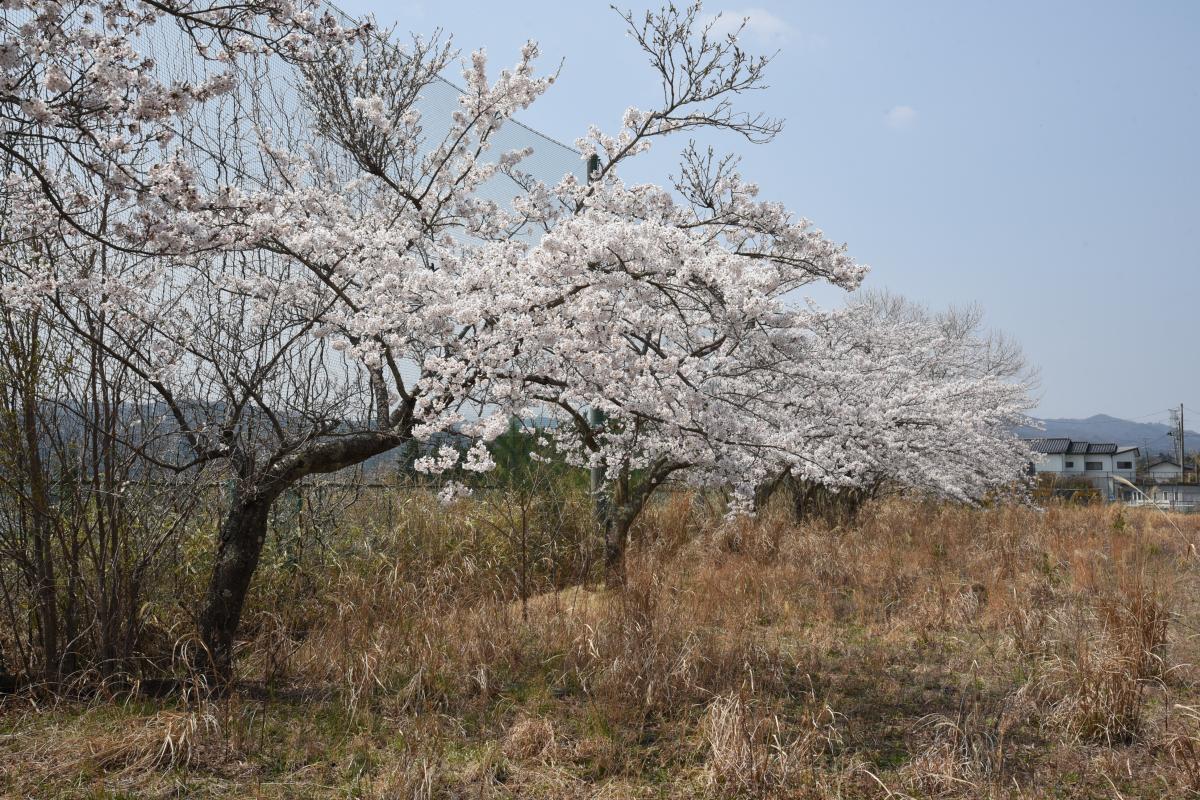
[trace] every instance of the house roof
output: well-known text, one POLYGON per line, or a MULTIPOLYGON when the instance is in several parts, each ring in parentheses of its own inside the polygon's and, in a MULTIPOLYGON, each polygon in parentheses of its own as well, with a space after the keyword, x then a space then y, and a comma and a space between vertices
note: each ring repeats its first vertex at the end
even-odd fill
POLYGON ((1025 440, 1034 452, 1046 454, 1059 454, 1066 453, 1071 443, 1070 438, 1036 438, 1025 440))
POLYGON ((1137 451, 1136 447, 1119 448, 1115 443, 1091 443, 1072 440, 1068 438, 1037 438, 1025 440, 1034 452, 1045 454, 1078 454, 1089 455, 1112 454, 1120 452, 1137 451))
MULTIPOLYGON (((1159 458, 1148 463, 1145 468, 1148 469, 1162 465, 1167 465, 1178 468, 1180 466, 1176 460, 1169 458, 1159 458)), ((1192 465, 1184 465, 1183 470, 1193 470, 1196 468, 1192 465)))

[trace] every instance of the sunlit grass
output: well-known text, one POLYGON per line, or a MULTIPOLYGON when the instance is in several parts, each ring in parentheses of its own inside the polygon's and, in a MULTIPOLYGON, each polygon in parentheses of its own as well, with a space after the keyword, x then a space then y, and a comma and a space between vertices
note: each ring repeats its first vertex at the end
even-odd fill
POLYGON ((587 504, 572 496, 569 520, 529 542, 534 595, 523 610, 516 584, 518 552, 476 516, 491 512, 476 499, 447 509, 414 492, 385 515, 369 503, 352 506, 297 558, 282 558, 286 538, 280 534, 256 589, 239 660, 243 688, 222 700, 9 697, 0 716, 0 788, 9 795, 47 797, 695 797, 1184 797, 1200 788, 1200 694, 1196 689, 1196 568, 1189 545, 1200 536, 1200 519, 1109 507, 987 510, 895 501, 872 506, 850 527, 794 526, 778 507, 751 521, 723 523, 718 504, 685 494, 668 495, 640 521, 625 591, 603 591, 578 550, 587 538, 587 504))

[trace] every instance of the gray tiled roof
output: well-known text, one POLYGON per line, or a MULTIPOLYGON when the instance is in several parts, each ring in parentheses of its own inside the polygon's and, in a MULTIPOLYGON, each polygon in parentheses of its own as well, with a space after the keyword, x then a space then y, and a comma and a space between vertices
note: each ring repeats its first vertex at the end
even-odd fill
POLYGON ((1078 454, 1089 455, 1112 454, 1118 452, 1118 446, 1113 443, 1093 443, 1074 441, 1068 438, 1038 438, 1025 440, 1033 451, 1044 454, 1078 454))
POLYGON ((1039 438, 1037 439, 1027 439, 1031 449, 1035 452, 1046 454, 1059 454, 1066 453, 1068 448, 1071 444, 1070 438, 1039 438))

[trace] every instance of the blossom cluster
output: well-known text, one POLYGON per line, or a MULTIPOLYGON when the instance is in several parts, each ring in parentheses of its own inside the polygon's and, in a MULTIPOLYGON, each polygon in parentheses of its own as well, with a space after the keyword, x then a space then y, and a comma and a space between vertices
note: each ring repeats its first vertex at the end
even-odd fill
MULTIPOLYGON (((145 343, 131 359, 171 402, 202 384, 227 392, 209 407, 262 406, 255 423, 278 438, 260 462, 273 466, 356 424, 404 441, 467 434, 481 442, 464 453, 444 445, 416 460, 425 472, 492 469, 486 446, 513 418, 550 418, 544 436, 573 465, 601 468, 611 483, 635 474, 729 487, 738 507, 748 504, 755 486, 784 470, 837 489, 887 477, 918 490, 968 500, 1018 476, 1028 456, 1010 432, 1028 406, 1023 382, 985 367, 980 335, 931 314, 858 302, 830 311, 799 302, 798 294, 817 282, 857 290, 868 271, 811 222, 760 196, 733 160, 688 146, 672 186, 625 183, 625 166, 663 135, 713 124, 755 138, 770 127, 732 115, 728 96, 750 87, 758 74, 664 72, 668 108, 627 111, 615 136, 596 129, 581 142, 591 175, 533 176, 529 147, 497 149, 502 130, 554 83, 535 74, 536 44, 525 45, 515 66, 490 79, 485 54, 477 51, 462 70, 466 86, 448 119, 431 120, 420 100, 449 62, 449 53, 422 42, 399 58, 392 43, 317 15, 313 4, 274 0, 206 6, 192 2, 7 0, 0 52, 0 109, 11 170, 5 181, 7 237, 53 242, 72 257, 18 266, 0 295, 13 308, 71 301, 104 309, 123 341, 145 343), (139 46, 151 30, 166 25, 180 30, 201 77, 172 80, 139 46), (318 414, 274 386, 312 386, 321 397, 367 397, 355 417, 329 400, 318 414), (292 84, 302 85, 304 107, 293 116, 278 116, 292 84), (230 302, 243 311, 233 324, 221 317, 230 302), (502 178, 512 194, 497 200, 495 187, 502 178), (286 366, 291 384, 272 377, 286 366)), ((698 58, 692 70, 711 70, 712 59, 698 58)))

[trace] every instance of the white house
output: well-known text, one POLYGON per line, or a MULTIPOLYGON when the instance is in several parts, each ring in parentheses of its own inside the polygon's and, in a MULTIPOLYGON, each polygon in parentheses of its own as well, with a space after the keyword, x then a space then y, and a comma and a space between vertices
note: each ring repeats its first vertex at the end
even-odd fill
POLYGON ((1189 480, 1194 479, 1195 469, 1194 465, 1185 464, 1182 468, 1175 459, 1161 458, 1148 463, 1142 470, 1142 477, 1155 482, 1183 481, 1185 477, 1189 480))
POLYGON ((1035 474, 1051 474, 1067 478, 1078 478, 1088 481, 1105 495, 1108 500, 1124 499, 1128 490, 1124 484, 1114 478, 1132 481, 1136 478, 1139 448, 1132 446, 1120 446, 1114 443, 1094 443, 1075 441, 1068 438, 1041 438, 1025 440, 1038 458, 1033 465, 1035 474))
POLYGON ((1068 438, 1026 439, 1033 451, 1042 457, 1033 464, 1036 473, 1053 473, 1065 476, 1094 477, 1116 475, 1131 480, 1135 478, 1139 448, 1131 446, 1121 446, 1111 443, 1093 443, 1074 441, 1068 438))

